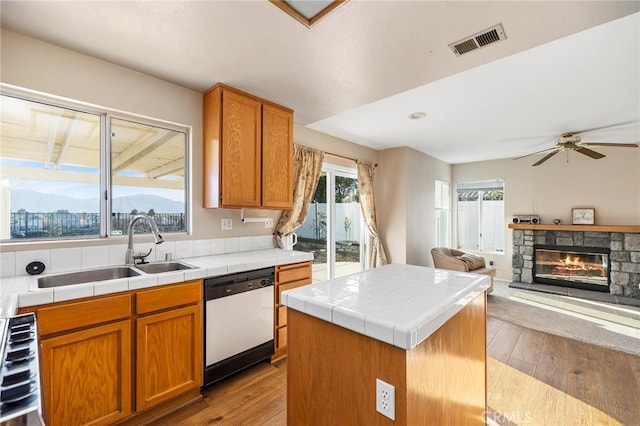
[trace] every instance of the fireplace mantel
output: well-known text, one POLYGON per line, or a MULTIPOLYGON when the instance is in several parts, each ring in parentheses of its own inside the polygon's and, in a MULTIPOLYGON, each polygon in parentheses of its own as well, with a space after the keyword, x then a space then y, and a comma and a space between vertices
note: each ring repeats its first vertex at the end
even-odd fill
POLYGON ((581 225, 559 224, 558 225, 552 224, 520 224, 510 224, 507 226, 511 229, 530 230, 564 231, 574 231, 597 232, 636 233, 640 233, 640 226, 634 225, 581 225))

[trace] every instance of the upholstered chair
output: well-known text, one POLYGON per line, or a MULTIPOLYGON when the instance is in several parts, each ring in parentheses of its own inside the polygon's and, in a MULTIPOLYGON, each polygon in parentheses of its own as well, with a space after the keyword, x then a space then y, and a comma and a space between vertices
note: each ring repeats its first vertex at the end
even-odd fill
POLYGON ((493 292, 493 279, 496 274, 496 270, 492 267, 487 267, 484 258, 463 252, 459 250, 442 247, 437 247, 430 250, 435 268, 488 275, 491 279, 491 283, 487 293, 493 292))

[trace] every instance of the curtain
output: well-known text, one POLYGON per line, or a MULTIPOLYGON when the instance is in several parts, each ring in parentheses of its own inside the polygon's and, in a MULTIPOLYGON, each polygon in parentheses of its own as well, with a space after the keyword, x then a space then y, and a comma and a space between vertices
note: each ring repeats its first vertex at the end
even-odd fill
POLYGON ((373 181, 374 167, 368 164, 357 162, 357 169, 361 210, 372 239, 371 249, 369 255, 369 265, 373 268, 387 264, 387 259, 383 245, 378 232, 375 207, 373 181))
POLYGON ((315 192, 320 174, 324 157, 324 152, 296 144, 294 146, 294 184, 293 205, 292 210, 284 210, 275 229, 274 240, 277 247, 283 248, 282 240, 278 237, 292 235, 296 229, 300 227, 305 219, 312 198, 315 192))

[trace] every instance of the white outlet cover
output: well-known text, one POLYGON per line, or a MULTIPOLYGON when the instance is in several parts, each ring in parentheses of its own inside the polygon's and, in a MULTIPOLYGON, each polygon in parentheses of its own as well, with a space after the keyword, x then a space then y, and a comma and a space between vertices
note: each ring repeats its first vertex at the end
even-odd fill
POLYGON ((265 221, 265 228, 273 228, 274 226, 273 218, 269 217, 267 217, 265 221))
POLYGON ((376 379, 376 411, 382 414, 392 420, 395 420, 395 387, 379 379, 376 379))
POLYGON ((221 230, 225 231, 226 230, 232 230, 232 219, 221 219, 221 230))

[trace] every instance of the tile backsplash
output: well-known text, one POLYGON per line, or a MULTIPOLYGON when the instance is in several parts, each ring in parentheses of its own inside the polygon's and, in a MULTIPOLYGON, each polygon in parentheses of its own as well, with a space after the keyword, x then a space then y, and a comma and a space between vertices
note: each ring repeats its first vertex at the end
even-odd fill
MULTIPOLYGON (((99 246, 13 252, 0 252, 0 277, 27 276, 26 266, 33 261, 39 261, 45 264, 45 273, 53 273, 118 265, 124 264, 127 245, 122 245, 99 246)), ((134 247, 137 252, 146 252, 152 248, 151 254, 147 257, 147 261, 163 261, 167 253, 171 253, 174 260, 186 258, 273 248, 273 237, 269 235, 258 236, 197 240, 166 241, 162 244, 156 245, 152 243, 136 243, 134 247)))

